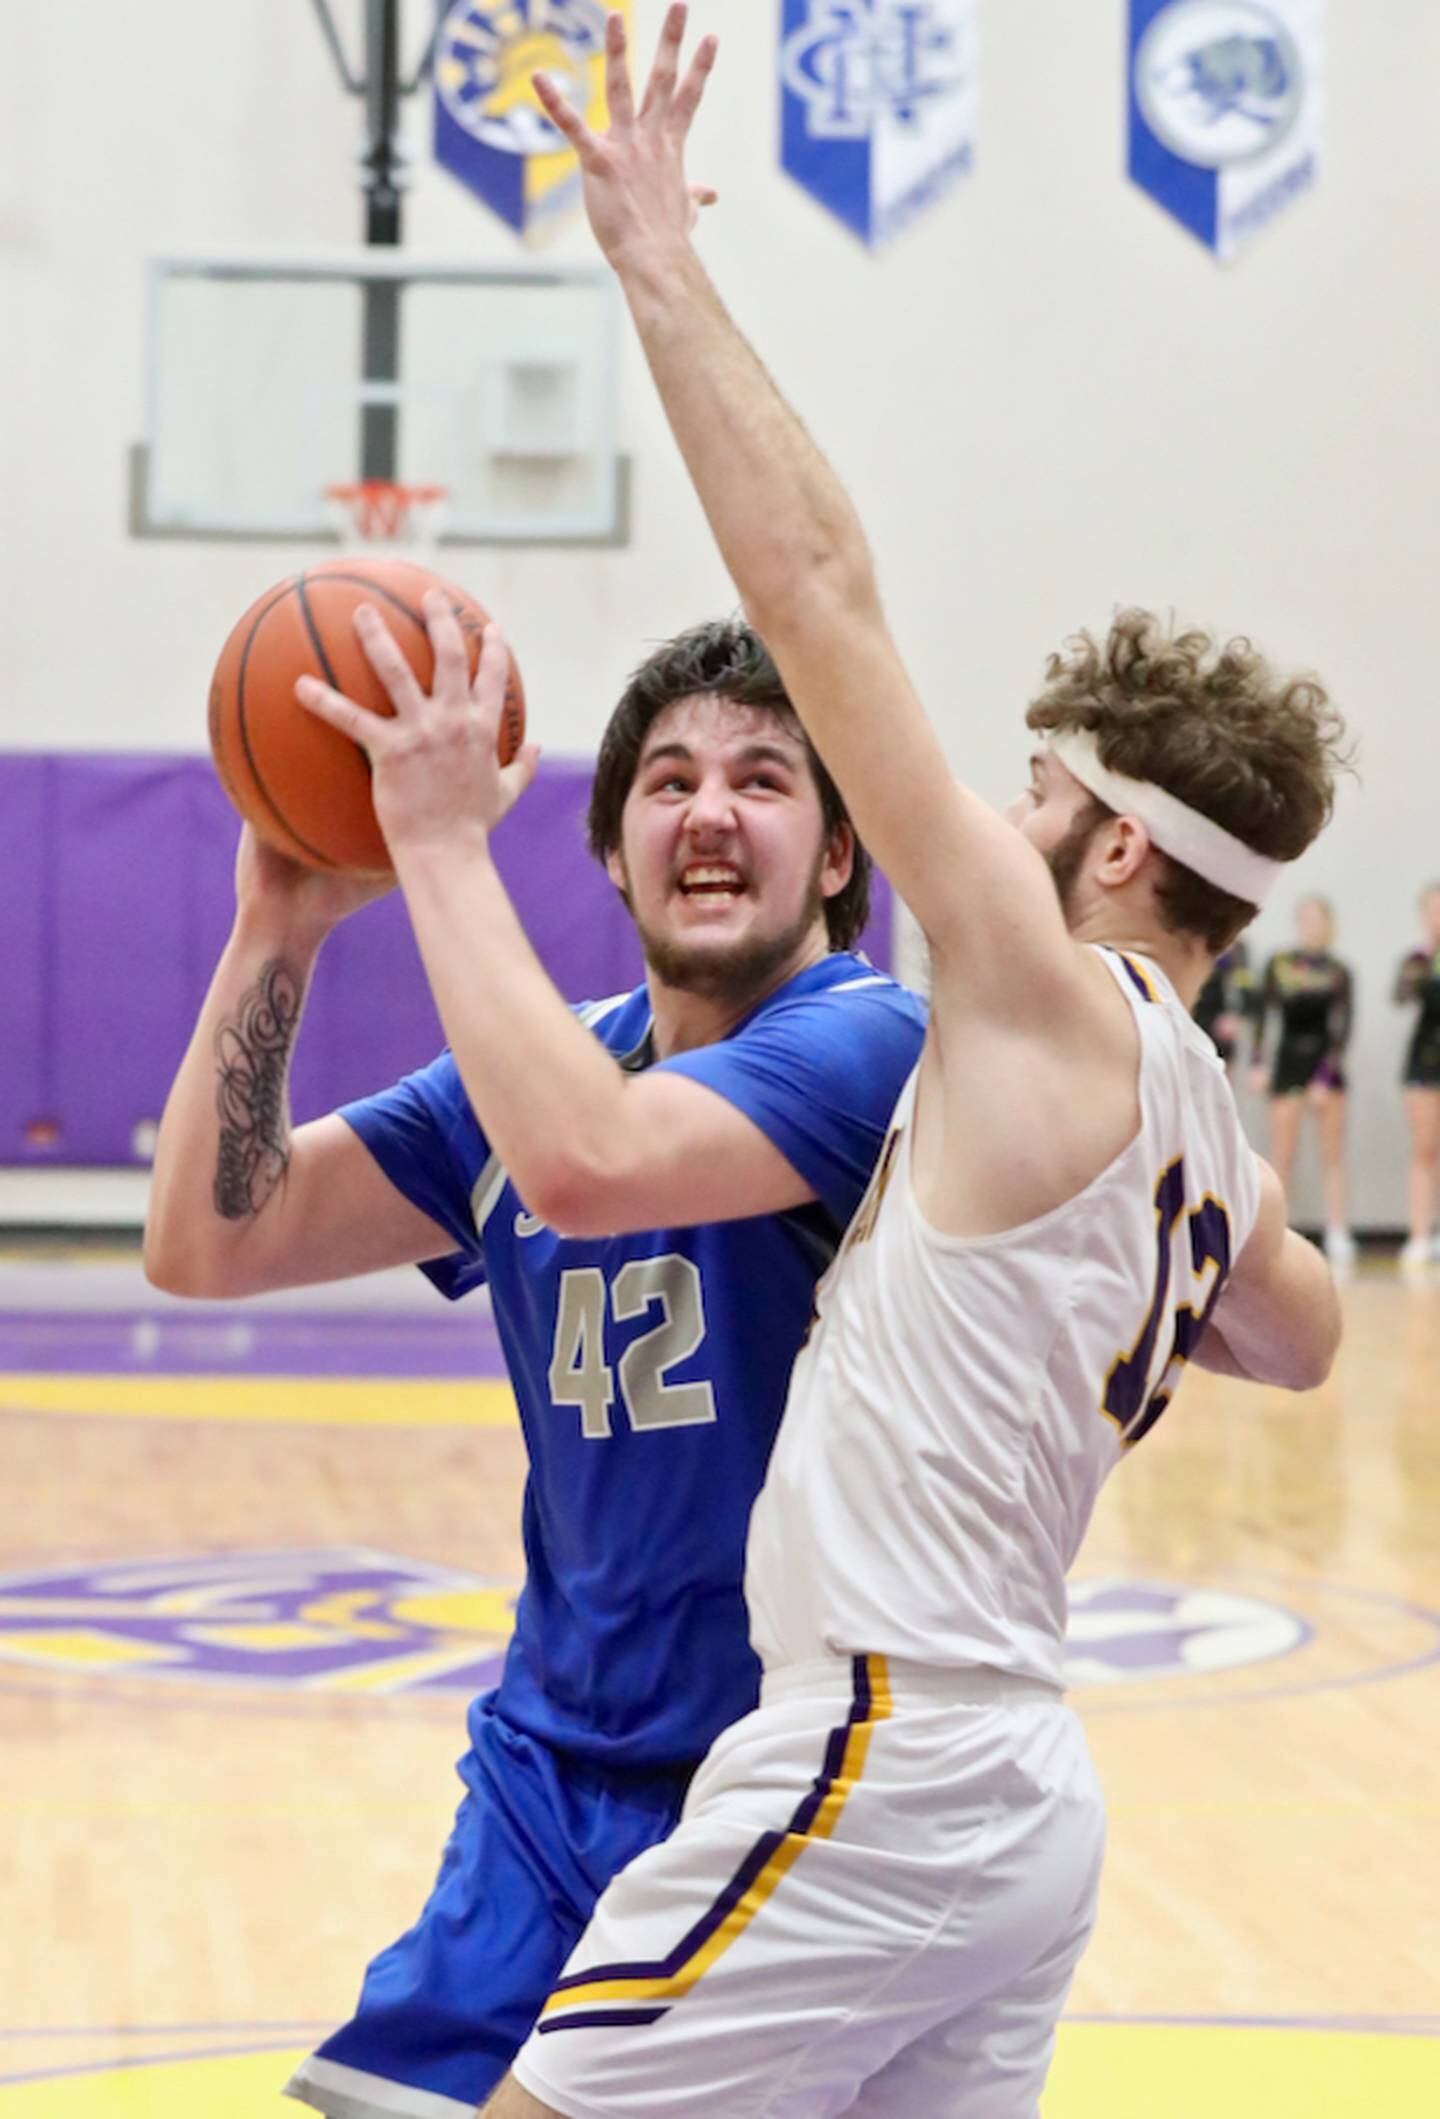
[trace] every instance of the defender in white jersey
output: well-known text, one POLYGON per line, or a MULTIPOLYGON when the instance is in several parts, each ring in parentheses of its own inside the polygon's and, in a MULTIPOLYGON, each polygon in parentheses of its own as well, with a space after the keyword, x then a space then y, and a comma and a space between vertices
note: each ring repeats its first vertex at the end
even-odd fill
MULTIPOLYGON (((1036 2112, 1058 2014, 1093 1917, 1104 1821, 1080 1726, 1060 1691, 1066 1575, 1103 1478, 1158 1421, 1188 1361, 1298 1389, 1323 1380, 1339 1340, 1338 1304, 1323 1258, 1286 1230, 1279 1185, 1245 1145, 1222 1067, 1189 1012, 1214 962, 1329 815, 1341 727, 1317 681, 1280 679, 1246 639, 1221 644, 1132 610, 1056 655, 1026 719, 1038 735, 1028 792, 1002 816, 957 780, 907 678, 882 613, 865 541, 843 490, 726 315, 693 253, 681 148, 715 54, 709 38, 681 81, 684 8, 672 8, 643 104, 633 105, 618 17, 608 31, 610 133, 597 138, 550 86, 542 100, 580 153, 591 225, 621 279, 666 409, 727 564, 813 739, 927 936, 934 970, 930 1030, 866 1200, 822 1289, 750 1533, 746 1588, 764 1675, 760 1705, 713 1746, 670 1840, 647 1851, 612 1883, 491 2110, 528 2119, 690 2119, 1016 2119, 1036 2112)), ((968 711, 962 697, 947 729, 963 753, 968 711)))
POLYGON ((1103 1481, 1168 1403, 1206 1312, 1252 1235, 1259 1207, 1259 1174, 1214 1049, 1155 962, 1105 949, 1098 953, 1134 1019, 1139 1045, 1139 1126, 1127 1147, 1073 1198, 1020 1227, 975 1239, 945 1235, 925 1217, 912 1178, 916 1073, 902 1095, 870 1194, 816 1295, 819 1324, 798 1359, 765 1486, 752 1517, 746 1583, 753 1642, 766 1668, 809 1662, 852 1642, 934 1668, 988 1667, 1061 1687, 1066 1579, 1103 1481))

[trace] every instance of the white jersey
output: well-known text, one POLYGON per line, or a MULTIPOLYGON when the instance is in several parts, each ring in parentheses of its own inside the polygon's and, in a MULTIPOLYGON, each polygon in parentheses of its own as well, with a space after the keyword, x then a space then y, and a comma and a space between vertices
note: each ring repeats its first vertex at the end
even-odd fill
POLYGON ((1140 1036, 1140 1129, 1121 1154, 1076 1197, 1037 1220, 995 1236, 961 1239, 938 1232, 921 1215, 911 1183, 910 1145, 916 1076, 902 1093, 870 1191, 817 1294, 817 1322, 796 1366, 768 1476, 752 1517, 745 1576, 753 1643, 767 1670, 830 1656, 881 1654, 935 1667, 982 1665, 1060 1685, 1066 1617, 1065 1580, 1107 1473, 1159 1417, 1258 1212, 1259 1178, 1221 1062, 1162 974, 1145 958, 1100 951, 1134 1009, 1140 1036))

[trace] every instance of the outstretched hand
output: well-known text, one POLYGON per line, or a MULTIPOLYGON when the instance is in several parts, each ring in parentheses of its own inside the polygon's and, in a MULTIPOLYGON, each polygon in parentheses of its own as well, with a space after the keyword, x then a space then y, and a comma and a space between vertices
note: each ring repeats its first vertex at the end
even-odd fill
POLYGON ((580 162, 586 210, 597 241, 610 262, 618 266, 627 252, 648 242, 684 240, 695 225, 701 208, 717 200, 713 188, 687 183, 684 165, 686 141, 716 56, 719 41, 713 35, 702 38, 681 81, 680 65, 688 12, 685 4, 674 4, 667 12, 654 64, 638 110, 632 93, 624 18, 612 12, 606 24, 606 84, 610 123, 608 132, 596 135, 545 73, 533 76, 536 93, 547 115, 575 149, 580 162))
POLYGON ((486 625, 478 666, 472 682, 465 639, 447 596, 432 588, 423 601, 435 662, 433 685, 428 696, 377 610, 367 603, 357 608, 354 624, 363 649, 395 708, 393 719, 373 712, 312 677, 300 677, 294 690, 301 705, 359 745, 370 759, 375 812, 393 859, 419 847, 484 840, 533 781, 540 749, 528 743, 508 765, 500 766, 497 750, 509 668, 509 653, 498 625, 486 625))

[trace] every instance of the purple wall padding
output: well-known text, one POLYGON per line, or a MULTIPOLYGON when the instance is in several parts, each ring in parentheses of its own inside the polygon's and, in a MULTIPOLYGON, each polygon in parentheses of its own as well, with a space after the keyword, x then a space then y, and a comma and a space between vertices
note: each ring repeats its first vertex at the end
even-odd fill
MULTIPOLYGON (((126 1165, 147 1160, 134 1129, 158 1118, 231 923, 237 822, 206 758, 0 753, 0 1164, 126 1165)), ((300 1122, 383 1085, 434 1056, 444 1041, 400 898, 394 895, 354 916, 329 938, 318 965, 294 1066, 293 1109, 300 1122)), ((633 928, 609 881, 587 852, 582 828, 592 769, 585 761, 546 761, 522 808, 497 834, 496 860, 536 949, 567 999, 580 1000, 625 990, 643 975, 633 928)), ((890 893, 877 878, 875 913, 863 945, 877 964, 890 963, 890 893)))
POLYGON ((22 1125, 27 1118, 42 1114, 47 1100, 48 1056, 54 1049, 54 992, 46 970, 56 954, 54 876, 41 851, 54 842, 53 797, 56 777, 49 757, 22 755, 0 759, 0 1161, 20 1159, 22 1125))

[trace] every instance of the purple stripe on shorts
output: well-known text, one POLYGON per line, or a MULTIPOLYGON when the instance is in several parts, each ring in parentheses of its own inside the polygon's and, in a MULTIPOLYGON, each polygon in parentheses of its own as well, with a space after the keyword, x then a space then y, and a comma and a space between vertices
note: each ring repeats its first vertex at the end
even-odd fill
POLYGON ((613 1979, 637 1979, 669 1978, 676 1975, 743 1898, 777 1849, 784 1843, 785 1834, 773 1831, 759 1840, 711 1907, 663 1960, 596 1966, 556 1982, 554 1993, 613 1979))
POLYGON ((769 1832, 760 1838, 709 1909, 662 1961, 594 1966, 558 1981, 552 1990, 553 1994, 614 1979, 667 1979, 676 1976, 689 1960, 699 1951, 741 1901, 787 1838, 804 1836, 830 1790, 841 1767, 852 1728, 869 1717, 872 1700, 867 1659, 857 1656, 852 1662, 854 1697, 847 1721, 829 1733, 821 1774, 794 1814, 785 1832, 769 1832))
POLYGON ((840 1772, 852 1729, 869 1718, 872 1702, 867 1658, 855 1656, 852 1660, 854 1699, 847 1721, 831 1732, 820 1776, 793 1816, 788 1829, 791 1835, 806 1836, 840 1772))
POLYGON ((645 2025, 655 2022, 669 2012, 669 2004, 661 2006, 641 2009, 612 2009, 578 2012, 566 2018, 538 2022, 534 2028, 542 2035, 583 2028, 622 2027, 628 2025, 645 2025))

